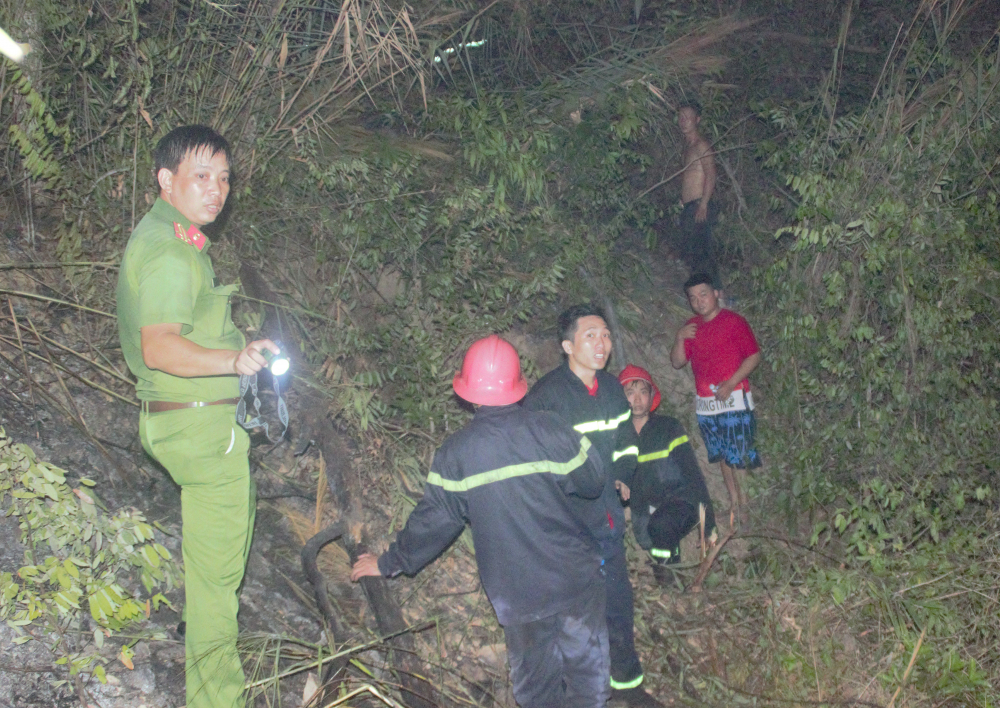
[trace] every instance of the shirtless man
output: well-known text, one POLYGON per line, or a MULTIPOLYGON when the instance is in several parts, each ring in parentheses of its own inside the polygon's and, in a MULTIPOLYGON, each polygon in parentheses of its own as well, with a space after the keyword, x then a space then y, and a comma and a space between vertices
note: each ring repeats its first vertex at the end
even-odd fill
POLYGON ((716 167, 711 146, 699 132, 701 116, 700 106, 686 104, 678 110, 678 122, 686 143, 683 159, 684 165, 682 176, 681 196, 684 206, 680 221, 682 257, 689 267, 692 273, 705 272, 711 276, 714 288, 721 291, 722 285, 715 260, 714 245, 712 237, 712 228, 718 212, 711 200, 716 184, 716 167))

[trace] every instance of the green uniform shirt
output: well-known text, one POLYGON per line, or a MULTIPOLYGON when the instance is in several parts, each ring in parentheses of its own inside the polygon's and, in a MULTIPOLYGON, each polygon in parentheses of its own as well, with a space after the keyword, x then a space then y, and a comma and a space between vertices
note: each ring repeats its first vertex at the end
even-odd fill
POLYGON ((205 348, 239 350, 244 348, 246 340, 231 320, 230 295, 237 289, 237 285, 215 286, 215 274, 207 250, 210 245, 209 239, 192 241, 188 234, 191 223, 166 201, 158 199, 132 233, 122 259, 117 290, 117 310, 120 341, 126 363, 137 379, 136 390, 139 399, 177 402, 212 401, 239 396, 239 380, 236 375, 184 378, 147 368, 141 355, 140 327, 169 323, 180 323, 182 336, 205 348))

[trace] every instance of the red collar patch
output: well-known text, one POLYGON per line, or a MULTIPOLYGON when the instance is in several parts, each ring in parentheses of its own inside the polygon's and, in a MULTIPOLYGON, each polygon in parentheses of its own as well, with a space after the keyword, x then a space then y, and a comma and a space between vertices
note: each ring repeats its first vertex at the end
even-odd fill
POLYGON ((202 251, 206 244, 206 238, 202 232, 193 224, 185 232, 179 223, 174 222, 174 226, 175 236, 186 243, 195 247, 198 251, 202 251))

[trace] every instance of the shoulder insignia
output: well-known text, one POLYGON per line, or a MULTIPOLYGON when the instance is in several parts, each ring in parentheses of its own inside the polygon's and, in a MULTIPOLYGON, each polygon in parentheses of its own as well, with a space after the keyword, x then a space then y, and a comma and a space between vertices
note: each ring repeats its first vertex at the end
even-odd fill
POLYGON ((193 223, 185 232, 179 223, 175 222, 173 224, 176 237, 188 244, 193 246, 199 251, 204 249, 206 242, 206 238, 193 223))

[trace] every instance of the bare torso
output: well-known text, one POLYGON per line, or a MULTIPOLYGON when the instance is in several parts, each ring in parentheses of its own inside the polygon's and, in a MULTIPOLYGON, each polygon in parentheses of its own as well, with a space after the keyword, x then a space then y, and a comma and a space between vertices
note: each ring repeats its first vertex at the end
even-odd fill
POLYGON ((703 164, 705 160, 712 161, 710 146, 704 138, 698 135, 696 139, 686 145, 684 153, 684 169, 682 177, 681 194, 682 202, 686 203, 696 200, 700 200, 704 195, 706 176, 703 164))

